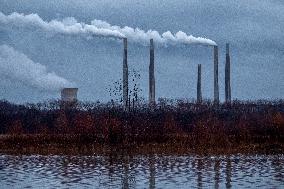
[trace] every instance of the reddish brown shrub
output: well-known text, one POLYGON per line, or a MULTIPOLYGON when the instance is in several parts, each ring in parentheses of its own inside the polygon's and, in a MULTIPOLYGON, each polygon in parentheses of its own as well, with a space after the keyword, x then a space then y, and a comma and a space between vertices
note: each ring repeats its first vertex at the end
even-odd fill
POLYGON ((23 134, 24 132, 24 131, 21 120, 14 120, 16 121, 12 121, 10 125, 9 124, 8 134, 16 135, 23 134))

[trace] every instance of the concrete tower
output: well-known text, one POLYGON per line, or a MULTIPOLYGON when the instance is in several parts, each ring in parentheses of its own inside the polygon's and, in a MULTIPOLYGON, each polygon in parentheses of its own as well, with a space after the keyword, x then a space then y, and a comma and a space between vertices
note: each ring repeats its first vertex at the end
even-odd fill
POLYGON ((68 103, 72 102, 76 102, 77 100, 77 96, 78 88, 64 88, 63 90, 62 88, 61 95, 61 101, 64 102, 68 103))
POLYGON ((154 44, 153 39, 150 39, 150 56, 149 73, 149 103, 151 104, 155 104, 155 82, 154 65, 154 44))
POLYGON ((61 100, 60 107, 61 109, 65 109, 76 108, 77 104, 77 96, 78 88, 65 88, 61 90, 61 100))
POLYGON ((229 45, 227 42, 226 47, 226 56, 225 71, 225 101, 227 102, 231 102, 231 92, 230 77, 230 58, 229 45))
POLYGON ((123 59, 123 103, 125 108, 127 108, 128 104, 128 71, 127 54, 127 38, 124 38, 123 41, 124 46, 123 59))
POLYGON ((198 64, 198 70, 197 85, 197 103, 201 103, 202 102, 202 98, 201 85, 201 64, 198 64))
POLYGON ((218 76, 218 46, 214 46, 214 101, 215 103, 219 103, 219 91, 218 76))

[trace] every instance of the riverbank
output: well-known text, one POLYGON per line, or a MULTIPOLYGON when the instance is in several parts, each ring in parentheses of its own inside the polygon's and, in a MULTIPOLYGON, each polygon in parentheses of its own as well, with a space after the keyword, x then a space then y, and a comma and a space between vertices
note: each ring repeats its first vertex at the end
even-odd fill
POLYGON ((251 138, 251 142, 237 141, 232 135, 226 144, 216 143, 212 140, 202 144, 198 144, 193 136, 173 136, 164 142, 140 143, 123 143, 109 144, 98 142, 98 137, 87 135, 0 135, 0 153, 5 154, 35 154, 48 155, 53 154, 64 155, 62 154, 75 155, 81 154, 90 155, 96 154, 103 155, 126 155, 148 154, 179 155, 193 154, 208 155, 245 154, 284 154, 284 139, 274 139, 262 137, 263 138, 251 138))
POLYGON ((146 103, 134 106, 126 110, 118 104, 78 103, 71 107, 65 108, 60 107, 60 102, 52 102, 41 104, 16 105, 5 101, 0 102, 0 152, 19 153, 40 153, 44 154, 53 153, 85 153, 89 154, 98 153, 104 154, 119 153, 162 153, 184 154, 189 153, 212 154, 241 153, 284 153, 284 101, 266 101, 248 102, 235 101, 228 103, 214 104, 214 102, 206 101, 199 103, 184 101, 161 101, 150 108, 146 103))

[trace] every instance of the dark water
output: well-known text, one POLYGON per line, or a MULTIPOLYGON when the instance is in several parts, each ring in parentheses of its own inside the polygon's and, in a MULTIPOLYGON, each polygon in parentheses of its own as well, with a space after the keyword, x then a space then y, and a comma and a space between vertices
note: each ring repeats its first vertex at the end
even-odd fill
POLYGON ((131 157, 127 156, 55 156, 38 156, 40 155, 24 156, 0 155, 0 188, 118 188, 220 188, 284 188, 284 155, 268 156, 267 155, 255 156, 236 155, 230 156, 159 156, 155 155, 143 156, 135 156, 131 157))

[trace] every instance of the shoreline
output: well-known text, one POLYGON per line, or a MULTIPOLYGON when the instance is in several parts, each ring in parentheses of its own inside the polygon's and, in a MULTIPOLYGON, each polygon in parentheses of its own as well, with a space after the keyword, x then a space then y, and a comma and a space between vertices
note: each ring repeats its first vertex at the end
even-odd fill
POLYGON ((44 104, 31 104, 23 106, 13 104, 4 101, 0 102, 1 109, 0 114, 0 153, 29 154, 105 154, 109 155, 124 154, 227 154, 246 153, 283 154, 284 150, 284 101, 274 101, 241 102, 237 101, 217 105, 210 101, 201 103, 179 101, 175 104, 168 102, 160 102, 153 107, 149 107, 146 103, 127 111, 122 108, 111 104, 78 103, 74 108, 60 109, 60 102, 51 102, 44 104))
POLYGON ((197 145, 195 144, 191 144, 187 141, 189 138, 186 139, 181 137, 172 138, 166 142, 152 142, 136 144, 138 143, 119 143, 115 144, 94 142, 89 139, 85 141, 86 136, 78 135, 43 135, 39 134, 35 135, 28 134, 30 135, 0 135, 0 154, 19 155, 98 155, 113 155, 117 156, 122 155, 147 155, 151 154, 162 155, 220 155, 247 154, 258 154, 256 155, 264 154, 269 155, 284 154, 284 143, 280 141, 276 140, 261 142, 244 142, 236 143, 230 142, 221 146, 217 144, 215 145, 210 143, 197 145))

